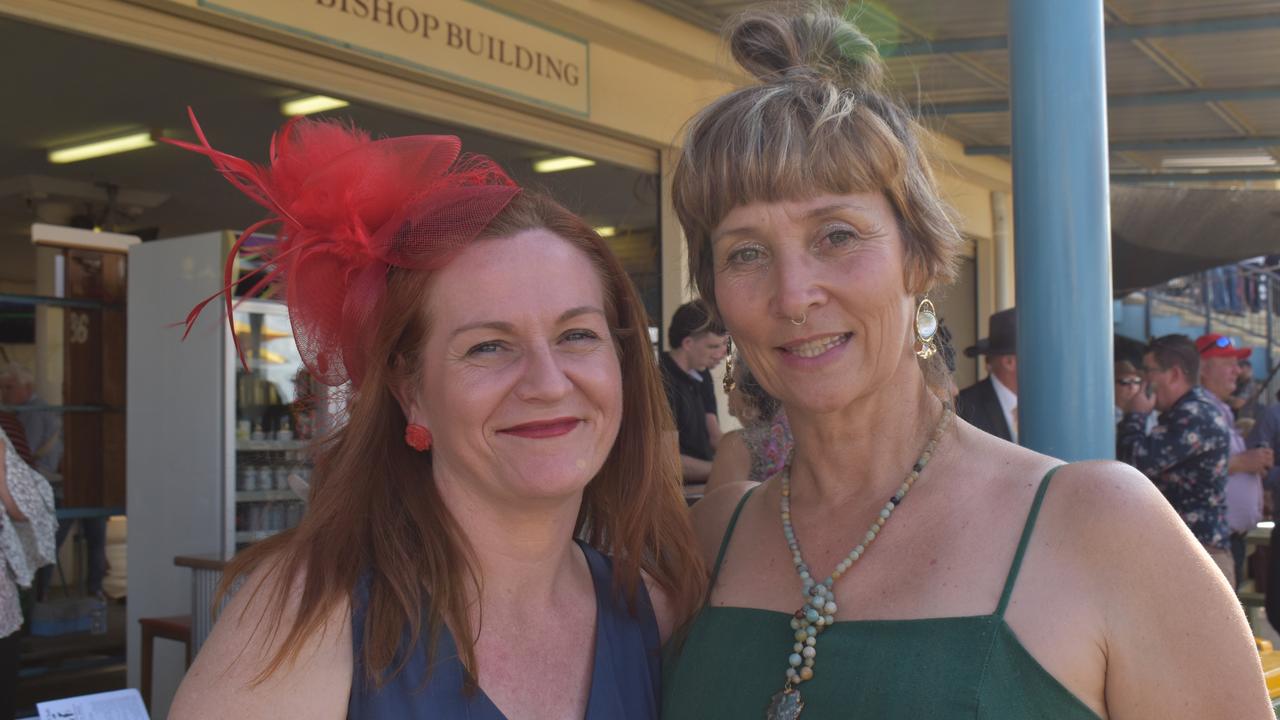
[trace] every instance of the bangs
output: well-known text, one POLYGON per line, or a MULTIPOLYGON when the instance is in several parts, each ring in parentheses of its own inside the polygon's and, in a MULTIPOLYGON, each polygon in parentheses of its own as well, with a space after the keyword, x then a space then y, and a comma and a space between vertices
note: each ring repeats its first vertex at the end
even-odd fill
POLYGON ((710 105, 693 119, 683 156, 675 177, 677 210, 688 229, 692 224, 708 235, 733 208, 757 202, 775 202, 807 199, 824 194, 885 193, 895 206, 906 172, 904 146, 878 115, 866 109, 852 93, 829 86, 814 88, 812 93, 797 94, 793 88, 767 86, 742 89, 710 105))

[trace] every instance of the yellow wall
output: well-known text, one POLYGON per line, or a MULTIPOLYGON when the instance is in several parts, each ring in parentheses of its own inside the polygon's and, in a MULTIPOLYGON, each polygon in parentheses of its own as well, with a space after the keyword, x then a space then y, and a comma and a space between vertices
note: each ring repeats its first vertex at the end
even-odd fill
MULTIPOLYGON (((746 79, 732 64, 719 36, 632 0, 489 0, 488 6, 585 40, 590 44, 589 115, 582 117, 529 104, 512 97, 415 71, 407 67, 199 9, 195 0, 0 0, 0 12, 196 61, 331 92, 350 99, 379 104, 593 156, 648 171, 669 170, 671 155, 665 151, 678 140, 683 123, 699 108, 746 79)), ((1005 160, 965 156, 961 144, 943 136, 928 141, 938 178, 947 199, 958 209, 962 229, 976 244, 979 326, 985 326, 986 315, 1010 302, 1012 284, 994 279, 995 268, 1011 256, 1011 245, 993 247, 992 192, 1011 189, 1010 168, 1005 160)), ((663 224, 664 305, 669 312, 687 296, 682 243, 664 191, 663 224)), ((427 7, 426 0, 401 0, 427 7)))

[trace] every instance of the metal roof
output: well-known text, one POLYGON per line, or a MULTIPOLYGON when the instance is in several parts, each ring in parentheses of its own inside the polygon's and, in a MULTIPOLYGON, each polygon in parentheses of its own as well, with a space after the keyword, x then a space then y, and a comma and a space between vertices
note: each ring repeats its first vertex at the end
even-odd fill
MULTIPOLYGON (((1214 182, 1237 184, 1261 181, 1261 187, 1274 188, 1280 173, 1280 0, 1104 0, 1107 29, 1107 81, 1113 182, 1205 183, 1214 182)), ((968 154, 1007 156, 1010 147, 1007 0, 882 0, 847 4, 861 28, 879 44, 899 93, 917 106, 926 125, 964 143, 968 154)), ((703 27, 718 30, 727 18, 757 3, 734 0, 644 0, 650 4, 703 27)))

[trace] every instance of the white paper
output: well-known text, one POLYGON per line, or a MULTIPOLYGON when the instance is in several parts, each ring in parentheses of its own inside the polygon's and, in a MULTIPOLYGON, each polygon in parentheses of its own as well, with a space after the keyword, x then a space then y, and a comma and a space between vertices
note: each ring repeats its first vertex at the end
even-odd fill
POLYGON ((149 716, 138 690, 132 688, 123 690, 80 696, 36 704, 40 720, 149 720, 149 716))

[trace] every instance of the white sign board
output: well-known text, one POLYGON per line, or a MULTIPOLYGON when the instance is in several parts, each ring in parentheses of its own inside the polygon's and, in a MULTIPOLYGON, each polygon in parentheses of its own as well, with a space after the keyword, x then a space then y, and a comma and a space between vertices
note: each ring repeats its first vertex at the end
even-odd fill
POLYGON ((132 688, 123 690, 87 695, 36 704, 40 720, 149 720, 149 716, 138 690, 132 688))

